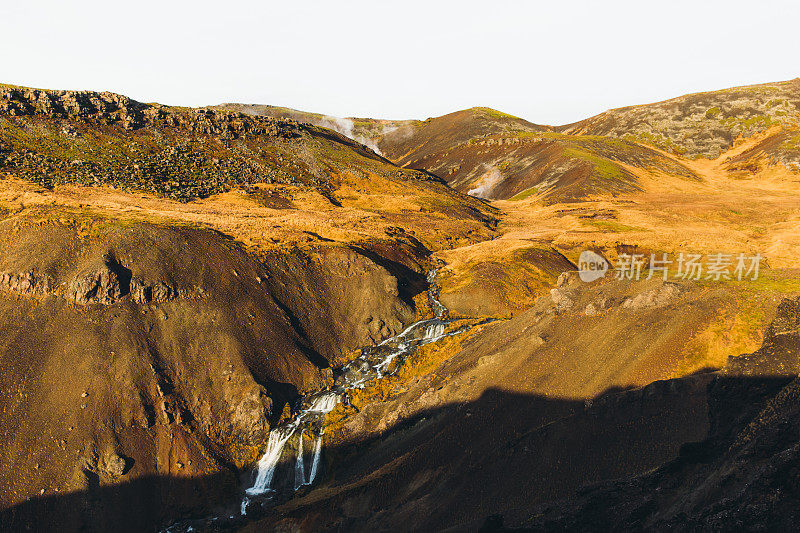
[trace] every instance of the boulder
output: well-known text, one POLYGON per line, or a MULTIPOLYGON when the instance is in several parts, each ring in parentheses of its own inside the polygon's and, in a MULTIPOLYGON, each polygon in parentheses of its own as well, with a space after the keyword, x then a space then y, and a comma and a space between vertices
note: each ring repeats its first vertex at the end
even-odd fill
POLYGON ((105 455, 98 466, 98 469, 103 473, 112 478, 120 477, 126 473, 127 463, 126 459, 115 452, 112 452, 105 455))
POLYGON ((111 254, 105 254, 102 260, 86 269, 76 276, 70 283, 68 287, 68 297, 80 304, 98 303, 107 305, 112 304, 129 292, 130 271, 121 266, 111 254))
POLYGON ((651 290, 639 294, 626 300, 621 306, 629 309, 644 309, 658 307, 665 305, 681 293, 679 287, 673 283, 663 283, 663 284, 651 290))

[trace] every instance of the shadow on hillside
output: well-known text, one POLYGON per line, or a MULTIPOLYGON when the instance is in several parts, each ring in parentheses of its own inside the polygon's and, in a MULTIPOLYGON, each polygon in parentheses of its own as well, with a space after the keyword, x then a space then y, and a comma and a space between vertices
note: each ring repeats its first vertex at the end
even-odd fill
POLYGON ((61 494, 49 494, 31 499, 11 508, 0 511, 0 531, 8 532, 27 531, 43 532, 48 531, 123 531, 156 531, 158 525, 169 521, 175 516, 197 516, 224 511, 219 503, 234 498, 239 488, 234 475, 227 473, 195 479, 163 476, 145 477, 112 486, 97 486, 84 491, 61 494))
MULTIPOLYGON (((249 510, 248 521, 261 519, 257 526, 269 530, 278 517, 311 520, 312 530, 366 530, 380 524, 382 529, 438 530, 457 525, 470 530, 502 530, 503 518, 516 522, 532 508, 545 502, 573 495, 588 484, 637 475, 675 460, 703 462, 723 451, 731 440, 791 378, 783 377, 727 377, 714 373, 656 382, 640 389, 610 391, 590 400, 553 398, 488 390, 474 402, 454 403, 419 413, 367 438, 354 438, 325 449, 326 467, 316 485, 324 490, 323 502, 312 503, 312 496, 323 494, 314 488, 303 489, 275 511, 270 505, 249 510)), ((147 477, 113 486, 100 486, 83 492, 37 497, 0 512, 0 531, 154 531, 176 519, 199 530, 226 530, 240 528, 246 519, 238 515, 241 487, 231 473, 199 478, 147 477), (219 517, 212 522, 202 518, 219 517)), ((274 483, 277 488, 288 486, 294 468, 292 463, 279 466, 274 483)), ((364 415, 362 434, 373 420, 364 415)))

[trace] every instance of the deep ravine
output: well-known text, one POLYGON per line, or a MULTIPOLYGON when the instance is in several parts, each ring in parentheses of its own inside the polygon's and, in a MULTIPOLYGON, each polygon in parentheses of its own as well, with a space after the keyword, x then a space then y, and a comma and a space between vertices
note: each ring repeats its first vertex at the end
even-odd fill
POLYGON ((393 364, 394 371, 399 368, 403 360, 420 346, 438 341, 444 337, 457 334, 460 330, 445 334, 445 327, 453 321, 447 317, 447 310, 438 299, 437 271, 433 270, 428 273, 428 298, 435 317, 417 321, 395 336, 387 339, 377 345, 363 348, 360 356, 341 369, 332 388, 308 394, 298 401, 302 407, 291 420, 275 428, 271 431, 266 451, 258 463, 253 485, 247 489, 241 505, 241 514, 246 514, 249 505, 271 499, 279 492, 294 491, 303 486, 313 484, 320 472, 325 416, 341 401, 346 401, 346 390, 360 388, 378 379, 392 374, 386 370, 393 364), (310 456, 303 453, 304 445, 303 441, 306 434, 314 435, 314 445, 310 456))
MULTIPOLYGON (((252 485, 245 489, 239 510, 241 516, 231 515, 207 519, 219 526, 221 522, 241 520, 257 508, 266 509, 291 496, 293 492, 318 480, 321 475, 325 416, 339 403, 348 400, 347 391, 363 387, 396 372, 402 365, 403 361, 419 347, 466 331, 468 325, 446 333, 446 326, 456 320, 448 318, 448 311, 438 298, 437 270, 428 272, 428 298, 433 317, 417 321, 405 328, 402 332, 375 345, 362 348, 360 355, 338 371, 334 386, 328 389, 310 393, 298 399, 297 405, 301 406, 290 420, 271 430, 266 449, 251 476, 252 485)), ((198 522, 189 520, 178 522, 165 529, 164 532, 194 531, 198 522)))

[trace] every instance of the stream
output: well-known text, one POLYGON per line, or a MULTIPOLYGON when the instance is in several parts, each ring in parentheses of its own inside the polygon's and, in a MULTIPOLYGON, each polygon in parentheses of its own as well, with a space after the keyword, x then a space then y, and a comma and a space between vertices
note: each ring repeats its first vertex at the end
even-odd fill
MULTIPOLYGON (((266 448, 250 478, 252 485, 247 488, 240 505, 241 518, 248 515, 251 506, 267 507, 289 498, 298 489, 312 484, 320 478, 323 466, 324 417, 340 402, 349 402, 347 390, 361 389, 379 379, 396 373, 405 359, 419 347, 464 332, 471 326, 465 326, 446 333, 446 326, 456 320, 448 318, 447 310, 439 300, 439 287, 436 281, 437 270, 428 272, 428 301, 434 317, 414 322, 398 334, 383 341, 379 344, 362 348, 360 355, 338 371, 332 387, 302 396, 297 402, 298 407, 292 418, 271 430, 266 448)), ((195 531, 192 521, 183 521, 166 528, 163 532, 195 531)), ((208 520, 218 523, 227 519, 219 516, 208 520)))
POLYGON ((462 332, 466 327, 445 334, 446 326, 454 321, 447 317, 447 310, 438 299, 439 288, 436 282, 437 271, 432 269, 427 276, 429 301, 434 317, 415 322, 398 334, 383 341, 379 345, 364 347, 358 357, 340 369, 333 386, 329 389, 308 394, 297 401, 301 406, 290 420, 274 428, 270 433, 267 448, 257 465, 252 486, 246 489, 241 505, 241 513, 246 515, 248 506, 255 501, 272 499, 278 493, 295 491, 304 486, 313 484, 320 474, 323 446, 324 418, 340 401, 347 401, 346 391, 364 387, 375 380, 391 375, 399 369, 403 361, 419 347, 462 332), (313 435, 313 446, 306 447, 310 453, 304 451, 305 434, 313 435))

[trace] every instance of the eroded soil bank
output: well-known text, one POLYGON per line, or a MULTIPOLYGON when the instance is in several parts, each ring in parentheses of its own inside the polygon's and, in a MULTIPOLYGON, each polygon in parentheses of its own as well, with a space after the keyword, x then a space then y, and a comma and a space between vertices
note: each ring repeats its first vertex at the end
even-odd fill
POLYGON ((44 219, 0 223, 2 250, 0 257, 0 389, 3 423, 0 427, 0 452, 4 467, 0 476, 4 525, 17 530, 29 523, 61 530, 147 530, 171 517, 204 513, 239 493, 238 471, 256 461, 272 427, 290 414, 291 404, 300 392, 323 388, 333 383, 332 367, 352 350, 399 332, 416 317, 413 297, 425 288, 425 249, 400 241, 385 246, 392 255, 375 246, 293 246, 255 255, 222 234, 190 227, 153 224, 128 225, 109 219, 85 235, 74 221, 44 219))

